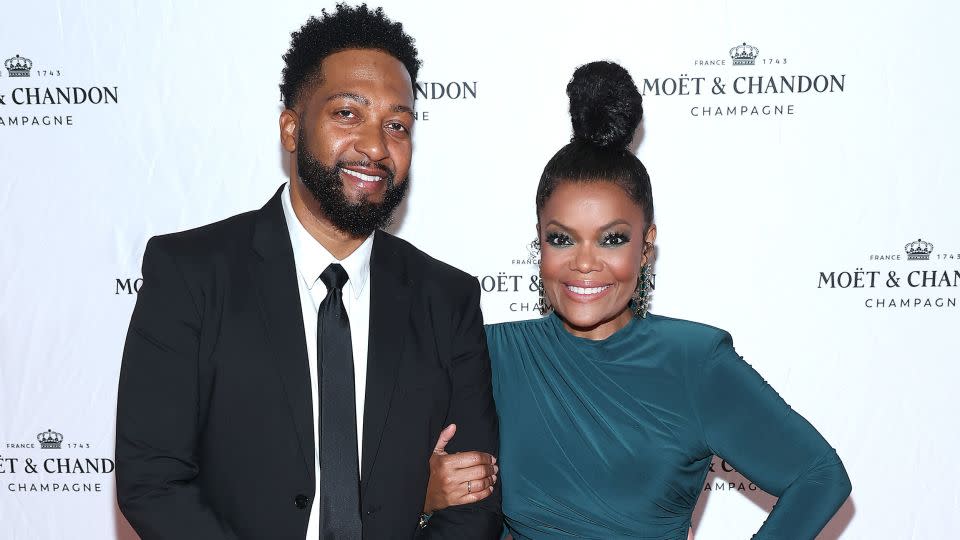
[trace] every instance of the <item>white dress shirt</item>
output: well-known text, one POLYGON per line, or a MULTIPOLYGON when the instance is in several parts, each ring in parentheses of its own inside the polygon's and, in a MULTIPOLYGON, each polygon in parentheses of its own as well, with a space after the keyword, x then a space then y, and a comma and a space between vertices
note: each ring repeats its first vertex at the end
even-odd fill
POLYGON ((362 433, 369 331, 370 299, 370 261, 373 243, 372 233, 352 254, 340 262, 309 234, 293 211, 289 182, 281 195, 284 214, 293 250, 298 279, 299 290, 309 363, 312 395, 312 408, 314 423, 315 463, 317 484, 308 522, 307 539, 319 538, 319 505, 316 501, 320 493, 320 478, 318 414, 319 406, 317 351, 317 330, 319 306, 327 294, 327 288, 319 278, 322 272, 332 263, 339 263, 348 274, 348 282, 344 287, 342 296, 349 320, 352 342, 355 386, 358 458, 362 458, 362 433))

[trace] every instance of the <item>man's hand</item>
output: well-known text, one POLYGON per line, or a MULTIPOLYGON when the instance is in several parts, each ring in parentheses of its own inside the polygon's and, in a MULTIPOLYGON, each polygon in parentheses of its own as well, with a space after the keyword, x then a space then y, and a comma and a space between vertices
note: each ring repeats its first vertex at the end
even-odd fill
POLYGON ((447 454, 444 449, 456 432, 456 424, 451 424, 441 432, 430 460, 430 475, 424 507, 424 513, 431 513, 452 506, 473 503, 484 499, 493 493, 493 487, 496 482, 499 469, 494 456, 483 452, 472 451, 447 454))

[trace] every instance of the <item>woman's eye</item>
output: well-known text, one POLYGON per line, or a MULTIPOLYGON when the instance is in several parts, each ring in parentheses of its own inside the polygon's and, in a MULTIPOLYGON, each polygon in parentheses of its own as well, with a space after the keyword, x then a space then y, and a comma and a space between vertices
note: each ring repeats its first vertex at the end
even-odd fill
POLYGON ((629 238, 625 235, 620 233, 607 234, 602 240, 600 244, 607 246, 617 246, 622 245, 629 242, 629 238))
POLYGON ((562 246, 572 245, 572 239, 568 235, 561 233, 551 233, 547 235, 546 241, 549 245, 557 247, 562 246))

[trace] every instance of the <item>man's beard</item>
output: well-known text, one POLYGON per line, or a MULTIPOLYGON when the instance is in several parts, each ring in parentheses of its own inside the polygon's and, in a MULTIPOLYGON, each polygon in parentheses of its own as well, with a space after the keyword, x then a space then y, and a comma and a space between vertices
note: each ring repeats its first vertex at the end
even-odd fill
POLYGON ((302 129, 298 137, 297 158, 297 168, 298 176, 316 200, 325 216, 337 229, 351 236, 359 238, 368 236, 374 231, 390 223, 392 213, 402 201, 407 191, 408 181, 403 181, 398 184, 394 183, 394 174, 385 167, 376 163, 340 162, 331 168, 327 167, 308 151, 302 129), (346 165, 359 165, 378 168, 386 174, 380 182, 387 182, 382 202, 378 203, 370 201, 364 195, 359 202, 350 202, 345 195, 344 183, 340 176, 340 169, 346 165))

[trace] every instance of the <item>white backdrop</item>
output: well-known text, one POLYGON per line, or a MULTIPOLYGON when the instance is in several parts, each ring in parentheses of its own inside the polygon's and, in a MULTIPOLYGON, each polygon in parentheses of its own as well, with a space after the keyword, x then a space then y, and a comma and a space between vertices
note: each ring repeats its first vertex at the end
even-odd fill
MULTIPOLYGON (((533 194, 543 165, 570 136, 564 87, 576 65, 599 58, 620 61, 647 92, 636 150, 652 174, 659 231, 654 312, 709 323, 732 331, 739 351, 836 447, 853 480, 853 494, 820 538, 866 539, 951 538, 960 530, 956 414, 960 268, 957 144, 957 6, 947 2, 780 1, 527 3, 384 2, 388 13, 415 37, 423 58, 411 193, 394 230, 424 250, 476 275, 484 288, 483 307, 487 322, 535 317, 530 279, 537 271, 527 247, 534 236, 533 194), (733 65, 730 49, 744 43, 759 50, 752 65, 733 65), (921 259, 908 259, 906 244, 920 240, 921 259)), ((230 2, 21 2, 4 7, 0 55, 30 59, 29 77, 13 77, 5 64, 0 81, 0 537, 19 539, 135 539, 115 507, 112 468, 116 382, 144 244, 151 235, 193 227, 261 206, 287 176, 278 138, 279 76, 290 33, 324 5, 302 1, 272 7, 230 2), (41 448, 39 433, 59 432, 60 448, 41 448)), ((776 502, 717 461, 695 516, 697 539, 747 538, 776 502)))

